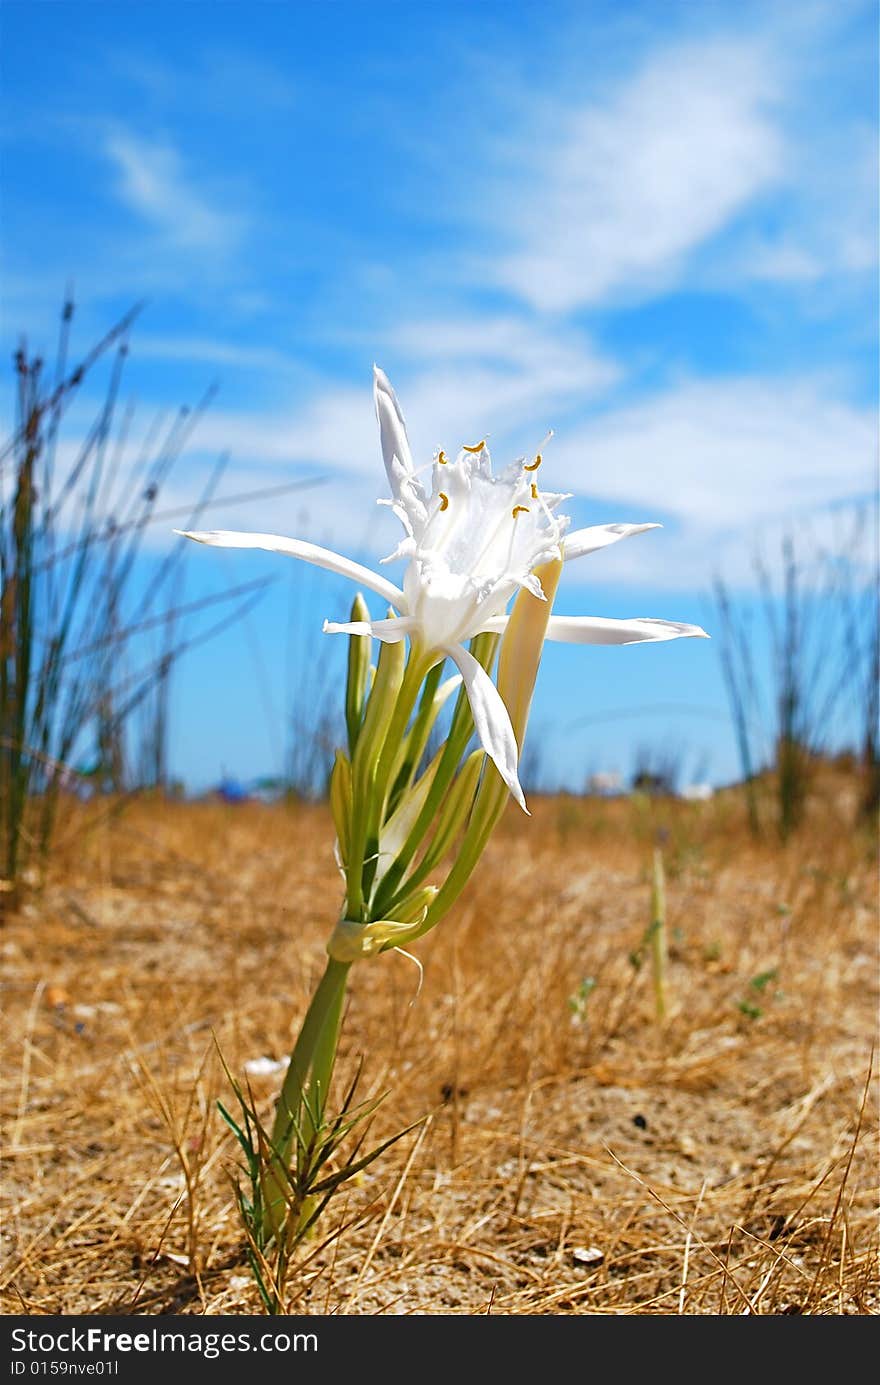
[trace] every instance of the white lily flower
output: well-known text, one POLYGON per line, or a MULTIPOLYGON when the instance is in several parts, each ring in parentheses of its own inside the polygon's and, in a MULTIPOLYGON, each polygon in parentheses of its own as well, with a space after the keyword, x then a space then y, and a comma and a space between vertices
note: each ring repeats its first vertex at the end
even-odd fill
MULTIPOLYGON (((308 542, 269 534, 223 531, 189 532, 186 537, 213 546, 262 549, 286 554, 336 572, 383 597, 398 614, 385 619, 340 623, 324 621, 324 632, 369 635, 387 643, 409 639, 414 653, 428 668, 447 656, 459 667, 478 737, 517 802, 526 807, 517 772, 517 747, 508 711, 489 675, 464 646, 480 632, 505 632, 509 600, 522 588, 545 600, 535 569, 553 560, 569 561, 660 525, 649 523, 618 523, 595 526, 567 534, 570 520, 556 511, 568 496, 540 490, 537 477, 543 458, 521 459, 494 476, 486 441, 463 447, 453 461, 441 450, 434 456, 430 495, 414 467, 403 415, 393 388, 382 370, 374 366, 374 394, 382 451, 392 497, 379 502, 390 506, 406 532, 398 548, 385 561, 408 559, 402 588, 351 559, 308 542)), ((608 645, 707 635, 699 626, 646 618, 550 617, 545 639, 608 645)))

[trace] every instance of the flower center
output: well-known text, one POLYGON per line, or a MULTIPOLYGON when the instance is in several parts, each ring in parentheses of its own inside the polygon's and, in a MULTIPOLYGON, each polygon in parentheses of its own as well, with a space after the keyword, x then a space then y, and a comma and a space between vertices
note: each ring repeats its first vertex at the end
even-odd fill
POLYGON ((463 447, 453 462, 442 449, 435 455, 432 494, 429 498, 420 484, 411 504, 402 497, 412 541, 411 560, 403 581, 411 613, 421 622, 424 638, 438 647, 470 638, 490 616, 502 614, 512 595, 524 585, 540 596, 540 584, 532 575, 535 569, 560 553, 560 542, 569 520, 553 513, 563 497, 539 491, 534 475, 543 462, 539 452, 532 462, 518 462, 494 476, 485 439, 463 447))

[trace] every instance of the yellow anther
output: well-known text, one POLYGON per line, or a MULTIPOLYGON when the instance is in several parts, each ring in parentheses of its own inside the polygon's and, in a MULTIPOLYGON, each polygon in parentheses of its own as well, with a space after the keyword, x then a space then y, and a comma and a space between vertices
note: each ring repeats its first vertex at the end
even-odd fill
POLYGON ((535 461, 531 464, 524 465, 524 470, 530 472, 536 471, 542 465, 542 456, 540 453, 536 455, 535 461))
POLYGON ((473 446, 463 445, 463 450, 470 453, 478 453, 483 450, 486 446, 485 440, 481 440, 477 445, 473 446))
POLYGON ((441 449, 439 452, 437 460, 440 465, 446 465, 448 460, 446 456, 445 451, 441 449))
POLYGON ((448 508, 449 502, 448 495, 442 492, 438 494, 440 503, 439 505, 440 511, 444 511, 448 508))
POLYGON ((537 485, 535 482, 532 482, 530 487, 531 491, 531 495, 533 499, 538 500, 539 496, 537 485))
POLYGON ((513 506, 512 515, 515 520, 518 514, 519 513, 529 513, 529 507, 518 505, 514 507, 513 506))

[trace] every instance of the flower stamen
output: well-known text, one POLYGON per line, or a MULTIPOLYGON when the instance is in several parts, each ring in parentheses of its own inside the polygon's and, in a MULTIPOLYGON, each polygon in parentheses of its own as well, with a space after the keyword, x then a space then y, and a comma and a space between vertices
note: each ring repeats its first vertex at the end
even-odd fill
POLYGON ((441 449, 439 452, 437 459, 438 464, 442 465, 446 465, 448 461, 445 451, 441 449))
POLYGON ((445 511, 449 505, 449 496, 441 491, 439 494, 439 507, 440 511, 445 511))
POLYGON ((536 482, 532 482, 530 488, 532 498, 539 501, 539 494, 536 482))
POLYGON ((516 520, 518 513, 529 513, 529 507, 518 505, 512 508, 512 517, 516 520))
POLYGON ((528 464, 524 464, 524 470, 528 472, 534 472, 541 466, 543 458, 541 453, 537 453, 534 463, 528 464))
POLYGON ((485 439, 480 441, 477 445, 472 446, 466 445, 462 445, 462 450, 474 454, 478 453, 485 449, 486 445, 485 439))

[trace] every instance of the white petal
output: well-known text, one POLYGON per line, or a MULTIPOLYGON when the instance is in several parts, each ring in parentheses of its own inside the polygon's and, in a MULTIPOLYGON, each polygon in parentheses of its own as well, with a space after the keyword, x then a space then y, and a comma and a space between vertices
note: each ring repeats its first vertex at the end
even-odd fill
POLYGON ((379 428, 383 458, 392 494, 396 499, 399 495, 402 481, 413 471, 413 464, 403 415, 395 393, 384 371, 374 364, 374 398, 379 428))
POLYGON ((410 536, 406 536, 398 545, 394 551, 380 560, 380 565, 385 565, 397 560, 414 556, 417 551, 417 545, 415 539, 410 536))
POLYGON ((477 734, 483 748, 495 764, 503 780, 522 808, 527 811, 524 796, 517 775, 518 748, 507 709, 494 684, 479 662, 459 644, 449 646, 444 652, 458 665, 468 698, 477 734))
POLYGON ((507 627, 509 617, 506 613, 488 618, 482 622, 479 629, 476 633, 492 633, 503 634, 507 627))
POLYGON ((586 616, 552 616, 549 622, 545 639, 567 642, 600 645, 622 645, 648 641, 663 641, 683 637, 710 638, 703 629, 696 625, 650 618, 639 618, 620 620, 586 616))
POLYGON ((541 601, 546 601, 546 597, 539 579, 534 573, 529 573, 519 581, 519 586, 526 589, 537 599, 541 601))
POLYGON ((625 538, 663 526, 655 523, 613 523, 604 525, 594 526, 578 530, 566 536, 563 542, 563 556, 566 561, 591 553, 625 538))
POLYGON ((174 531, 197 542, 218 547, 265 550, 295 557, 340 574, 375 592, 399 610, 406 610, 406 602, 403 592, 379 574, 346 557, 308 542, 270 534, 229 531, 210 531, 196 532, 174 531))
POLYGON ((442 745, 427 768, 415 784, 403 795, 397 809, 380 829, 378 843, 377 880, 383 877, 405 843, 425 803, 437 772, 443 751, 442 745))
POLYGON ((408 617, 369 621, 362 621, 339 623, 324 620, 323 633, 339 633, 362 636, 371 636, 388 643, 396 643, 412 635, 417 628, 418 622, 408 617))

